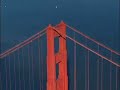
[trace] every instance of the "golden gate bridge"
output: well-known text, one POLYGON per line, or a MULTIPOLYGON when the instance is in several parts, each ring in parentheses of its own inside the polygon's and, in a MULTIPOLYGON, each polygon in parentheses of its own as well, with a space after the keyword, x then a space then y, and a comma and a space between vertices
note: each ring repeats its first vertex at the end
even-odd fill
POLYGON ((120 68, 120 53, 110 48, 90 37, 84 34, 75 28, 71 26, 70 26, 62 21, 61 23, 60 23, 55 26, 50 25, 36 34, 24 41, 10 49, 0 54, 0 90, 120 90, 120 81, 119 83, 120 78, 119 74, 120 68))

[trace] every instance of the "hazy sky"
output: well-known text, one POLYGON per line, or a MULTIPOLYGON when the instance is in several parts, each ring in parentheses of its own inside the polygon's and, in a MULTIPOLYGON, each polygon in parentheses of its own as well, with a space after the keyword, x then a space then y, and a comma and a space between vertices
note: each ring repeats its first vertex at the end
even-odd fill
POLYGON ((50 23, 54 25, 58 23, 62 20, 63 20, 70 25, 71 25, 79 29, 86 34, 87 34, 99 41, 106 44, 111 47, 112 47, 117 50, 118 50, 118 42, 119 44, 118 35, 119 37, 118 20, 119 11, 118 4, 118 0, 1 0, 1 11, 1 24, 2 48, 3 51, 26 39, 48 25, 50 23))

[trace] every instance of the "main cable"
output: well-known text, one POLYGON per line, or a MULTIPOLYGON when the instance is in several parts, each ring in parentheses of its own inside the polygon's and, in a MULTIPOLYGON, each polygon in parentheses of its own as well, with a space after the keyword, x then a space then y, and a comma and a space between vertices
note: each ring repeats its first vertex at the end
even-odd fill
POLYGON ((120 53, 115 51, 110 48, 109 48, 103 44, 95 40, 88 36, 84 34, 78 30, 66 24, 66 26, 75 32, 76 32, 81 35, 90 40, 97 44, 98 44, 108 50, 111 51, 116 54, 120 56, 120 53))
POLYGON ((95 54, 104 59, 116 66, 120 67, 120 65, 112 61, 104 56, 103 56, 95 51, 89 48, 77 41, 67 35, 66 36, 67 38, 81 46, 95 54))
POLYGON ((39 35, 41 36, 45 34, 46 32, 46 28, 44 29, 38 33, 32 36, 26 40, 22 42, 19 44, 18 44, 12 48, 6 51, 1 54, 0 53, 0 58, 3 58, 8 55, 12 53, 13 52, 14 52, 19 49, 25 46, 25 45, 29 45, 27 44, 32 43, 30 42, 37 39, 39 35))

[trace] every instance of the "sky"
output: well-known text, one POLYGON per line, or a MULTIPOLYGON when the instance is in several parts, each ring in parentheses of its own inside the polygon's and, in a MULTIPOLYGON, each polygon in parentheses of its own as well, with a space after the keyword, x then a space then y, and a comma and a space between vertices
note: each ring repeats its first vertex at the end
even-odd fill
POLYGON ((68 24, 75 27, 75 28, 79 29, 84 33, 106 45, 118 51, 120 51, 118 43, 119 44, 120 43, 118 37, 119 39, 119 4, 118 0, 33 0, 6 0, 1 0, 1 39, 2 51, 4 51, 12 47, 22 41, 23 41, 34 34, 38 32, 50 24, 54 25, 58 23, 62 20, 68 24))
MULTIPOLYGON (((0 14, 1 18, 1 50, 0 52, 3 52, 8 49, 14 46, 28 38, 34 34, 35 34, 46 27, 50 24, 55 25, 59 23, 62 20, 69 25, 74 27, 78 29, 85 34, 110 47, 119 52, 120 52, 120 45, 119 47, 120 39, 119 41, 120 35, 120 23, 119 0, 1 0, 1 7, 0 5, 1 10, 0 14)), ((71 59, 75 58, 70 55, 73 54, 73 48, 69 47, 73 45, 73 42, 68 48, 69 53, 68 54, 68 60, 69 58, 68 66, 69 82, 71 83, 69 88, 72 88, 69 90, 72 90, 73 86, 71 85, 74 79, 69 77, 73 77, 73 66, 71 66, 73 62, 71 59)), ((76 47, 78 48, 77 50, 78 54, 77 55, 78 59, 83 58, 84 55, 82 56, 80 58, 79 53, 83 54, 82 53, 83 48, 76 47)), ((81 75, 81 70, 83 74, 85 69, 86 68, 80 68, 78 67, 78 75, 81 75)), ((93 74, 95 69, 97 68, 94 68, 96 64, 93 62, 91 62, 92 67, 90 68, 93 69, 93 73, 91 73, 91 77, 93 74)), ((4 71, 4 66, 4 64, 2 66, 2 62, 0 62, 0 68, 1 66, 3 70, 0 69, 6 75, 4 71)), ((109 68, 105 68, 104 70, 106 70, 106 77, 108 79, 107 75, 110 74, 108 72, 109 68)), ((11 62, 11 72, 13 72, 13 66, 14 62, 12 60, 11 62)), ((79 83, 78 84, 78 90, 80 90, 79 89, 81 85, 81 88, 84 88, 82 82, 80 86, 79 83)), ((81 66, 83 66, 81 62, 77 61, 78 66, 83 67, 81 66)), ((84 79, 81 77, 76 81, 79 82, 84 79)), ((91 83, 91 88, 95 87, 94 83, 91 83)), ((37 66, 38 65, 37 60, 33 63, 37 66)), ((27 69, 25 69, 26 73, 26 80, 27 78, 27 69)), ((16 65, 18 64, 19 66, 18 60, 16 60, 16 65)), ((3 74, 3 82, 5 83, 4 79, 5 77, 3 74)), ((9 65, 9 62, 7 62, 7 69, 9 65)), ((43 57, 46 58, 45 54, 43 54, 43 57)), ((27 67, 28 62, 25 62, 27 67)), ((91 59, 94 60, 95 56, 91 59)), ((4 63, 6 62, 4 60, 3 63, 4 63)), ((18 69, 19 71, 19 68, 15 69, 17 70, 18 69)), ((37 71, 35 75, 37 75, 37 71)), ((3 87, 6 88, 6 86, 3 87)), ((103 66, 106 67, 108 66, 103 66)), ((95 78, 97 77, 92 77, 95 78)), ((14 78, 13 81, 14 83, 14 78)), ((107 85, 109 84, 104 84, 107 85)), ((37 85, 36 88, 38 87, 37 85)))

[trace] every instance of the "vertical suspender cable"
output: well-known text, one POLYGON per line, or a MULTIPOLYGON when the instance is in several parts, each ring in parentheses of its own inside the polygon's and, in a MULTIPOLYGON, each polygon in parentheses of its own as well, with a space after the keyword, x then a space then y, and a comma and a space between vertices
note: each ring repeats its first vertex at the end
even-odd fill
POLYGON ((28 45, 28 62, 29 66, 28 64, 29 70, 29 89, 31 90, 31 80, 30 82, 31 78, 30 80, 30 73, 31 75, 30 70, 30 45, 28 45))
POLYGON ((8 56, 9 61, 8 59, 9 67, 9 76, 10 88, 9 86, 10 90, 11 90, 11 75, 10 68, 11 70, 10 65, 10 56, 8 56))
POLYGON ((43 61, 42 54, 43 56, 42 52, 43 54, 42 49, 42 39, 41 42, 41 48, 40 46, 41 54, 41 76, 42 74, 41 78, 42 76, 41 83, 42 87, 41 85, 42 90, 44 90, 43 85, 43 61))
MULTIPOLYGON (((76 90, 76 43, 74 42, 74 90, 76 90)), ((75 41, 75 31, 74 33, 74 39, 75 41)))
POLYGON ((22 50, 22 58, 23 64, 22 62, 23 66, 23 73, 22 71, 23 75, 23 90, 25 90, 25 82, 24 71, 25 67, 24 69, 24 47, 22 50))
POLYGON ((116 90, 118 90, 118 84, 117 86, 118 82, 118 72, 117 74, 118 70, 118 67, 116 65, 116 90))
POLYGON ((41 61, 40 63, 41 59, 41 55, 39 54, 41 54, 40 49, 40 44, 41 46, 40 40, 40 36, 38 39, 38 54, 39 58, 38 56, 39 60, 39 78, 40 86, 40 90, 41 90, 41 71, 40 73, 41 69, 41 61))
POLYGON ((103 90, 103 58, 101 58, 101 90, 103 90))
MULTIPOLYGON (((85 90, 87 90, 87 50, 85 48, 85 90)), ((85 38, 85 44, 87 47, 87 38, 85 38)))
MULTIPOLYGON (((112 64, 110 62, 110 90, 112 89, 112 83, 111 85, 112 81, 112 64)), ((110 58, 112 62, 112 53, 111 51, 111 55, 110 58)))
POLYGON ((89 90, 89 73, 90 75, 89 68, 89 63, 90 65, 89 58, 89 50, 87 51, 88 55, 88 59, 87 57, 88 64, 87 62, 88 68, 88 90, 89 90))
MULTIPOLYGON (((112 64, 110 62, 110 90, 112 89, 112 80, 111 82, 112 78, 112 64)), ((112 62, 112 51, 111 53, 111 57, 110 55, 111 58, 110 58, 112 62)))
POLYGON ((8 90, 8 81, 7 78, 8 80, 7 75, 8 75, 7 72, 7 58, 5 58, 5 65, 6 77, 6 90, 8 90))
POLYGON ((20 52, 18 48, 18 63, 19 71, 18 69, 19 73, 19 90, 21 90, 21 84, 20 73, 21 75, 20 70, 20 52))
POLYGON ((32 66, 32 76, 33 88, 32 90, 34 90, 34 69, 33 71, 34 67, 34 60, 33 51, 32 42, 31 45, 31 54, 32 66))
POLYGON ((14 86, 15 90, 16 90, 16 70, 15 61, 16 57, 14 52, 14 82, 15 86, 14 84, 15 88, 14 86))
MULTIPOLYGON (((97 90, 99 90, 99 57, 98 55, 97 66, 97 90)), ((98 46, 98 54, 99 52, 99 44, 98 46)))
POLYGON ((2 87, 2 73, 1 75, 2 71, 0 71, 0 89, 3 90, 2 87))

